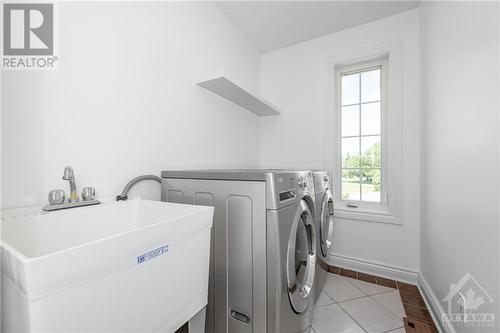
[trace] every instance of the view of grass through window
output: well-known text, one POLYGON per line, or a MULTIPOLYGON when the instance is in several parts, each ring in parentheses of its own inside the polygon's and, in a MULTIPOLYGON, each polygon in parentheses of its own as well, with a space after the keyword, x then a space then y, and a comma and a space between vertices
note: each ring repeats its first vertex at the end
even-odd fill
POLYGON ((341 74, 341 134, 342 166, 342 200, 355 201, 380 202, 381 198, 381 66, 367 69, 341 74))

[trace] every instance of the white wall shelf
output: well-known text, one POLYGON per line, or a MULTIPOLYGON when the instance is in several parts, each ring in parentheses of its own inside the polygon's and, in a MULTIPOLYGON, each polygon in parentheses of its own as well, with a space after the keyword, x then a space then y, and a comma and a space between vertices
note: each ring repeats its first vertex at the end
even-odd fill
POLYGON ((254 113, 259 116, 264 116, 279 115, 281 111, 275 106, 261 97, 254 94, 246 90, 223 75, 218 75, 206 80, 196 82, 200 86, 234 103, 254 113))

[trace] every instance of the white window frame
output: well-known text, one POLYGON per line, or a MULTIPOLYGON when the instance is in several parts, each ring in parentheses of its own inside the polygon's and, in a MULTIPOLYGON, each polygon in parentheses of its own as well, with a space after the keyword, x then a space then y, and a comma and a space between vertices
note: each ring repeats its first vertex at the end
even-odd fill
POLYGON ((335 182, 338 189, 338 201, 336 207, 344 209, 355 208, 347 206, 354 203, 358 211, 360 210, 383 211, 388 210, 387 203, 387 191, 386 162, 387 156, 386 141, 386 136, 387 90, 387 81, 388 63, 387 58, 380 58, 382 59, 361 62, 354 65, 340 66, 336 69, 336 120, 337 127, 336 136, 337 146, 336 167, 335 182), (380 67, 381 73, 381 129, 380 133, 381 139, 381 203, 358 200, 341 200, 342 184, 341 180, 342 176, 342 158, 341 149, 342 135, 341 131, 342 117, 341 108, 342 110, 341 99, 341 80, 342 76, 349 73, 353 73, 366 71, 380 67))
POLYGON ((333 188, 335 209, 335 217, 342 218, 384 223, 403 224, 401 210, 402 203, 401 174, 401 149, 402 137, 401 133, 402 123, 401 111, 402 75, 402 41, 397 41, 383 44, 341 56, 329 59, 326 63, 325 70, 327 82, 326 89, 327 102, 326 107, 325 131, 326 135, 325 154, 325 163, 331 175, 333 188), (374 203, 357 201, 358 207, 351 207, 347 206, 348 201, 341 200, 342 159, 341 152, 340 79, 340 74, 349 71, 353 71, 379 65, 386 67, 382 70, 381 113, 381 151, 382 155, 381 178, 381 203, 374 203))

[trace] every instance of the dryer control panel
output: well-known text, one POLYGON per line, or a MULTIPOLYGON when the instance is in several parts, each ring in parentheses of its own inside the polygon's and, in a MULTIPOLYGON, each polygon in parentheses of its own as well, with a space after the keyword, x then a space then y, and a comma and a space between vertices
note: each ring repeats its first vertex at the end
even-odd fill
POLYGON ((327 171, 315 171, 313 172, 314 176, 314 184, 316 192, 322 192, 326 190, 331 189, 330 182, 330 178, 327 171))
POLYGON ((323 188, 325 189, 329 189, 330 187, 329 183, 330 183, 329 177, 328 174, 325 174, 322 179, 323 184, 323 188))

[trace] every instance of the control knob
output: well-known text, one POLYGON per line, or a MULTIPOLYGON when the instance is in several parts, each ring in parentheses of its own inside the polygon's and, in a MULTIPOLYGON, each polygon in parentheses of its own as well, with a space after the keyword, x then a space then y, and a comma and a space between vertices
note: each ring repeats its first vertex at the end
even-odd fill
POLYGON ((307 188, 307 182, 305 178, 304 177, 300 177, 298 184, 303 190, 306 190, 307 188))

